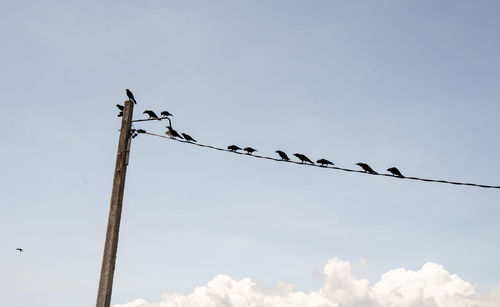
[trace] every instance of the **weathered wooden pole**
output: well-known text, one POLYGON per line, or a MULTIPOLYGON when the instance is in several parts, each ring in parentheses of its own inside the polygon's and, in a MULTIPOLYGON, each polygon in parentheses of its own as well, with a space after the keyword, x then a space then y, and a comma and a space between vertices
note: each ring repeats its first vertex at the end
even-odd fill
POLYGON ((111 299, 113 280, 118 242, 124 190, 127 166, 131 140, 131 130, 133 110, 134 105, 132 101, 128 100, 125 102, 121 127, 116 162, 112 191, 106 236, 103 255, 96 307, 109 307, 111 299))

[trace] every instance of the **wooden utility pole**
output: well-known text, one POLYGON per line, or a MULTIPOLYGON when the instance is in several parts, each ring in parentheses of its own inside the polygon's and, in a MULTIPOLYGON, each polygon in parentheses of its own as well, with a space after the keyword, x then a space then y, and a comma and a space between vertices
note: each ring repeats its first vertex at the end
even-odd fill
POLYGON ((113 184, 105 243, 103 255, 96 307, 109 307, 111 299, 113 279, 114 274, 119 232, 126 173, 128 162, 128 158, 130 150, 132 117, 134 104, 131 100, 125 101, 122 121, 119 140, 113 184))

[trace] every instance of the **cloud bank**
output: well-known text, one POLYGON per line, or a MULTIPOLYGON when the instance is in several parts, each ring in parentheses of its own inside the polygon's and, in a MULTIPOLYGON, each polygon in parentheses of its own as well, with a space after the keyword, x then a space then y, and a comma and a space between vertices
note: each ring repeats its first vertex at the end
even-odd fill
POLYGON ((477 293, 473 285, 446 271, 441 265, 434 263, 425 263, 419 271, 400 269, 391 270, 383 274, 378 282, 371 286, 368 280, 355 277, 352 272, 350 263, 333 258, 325 265, 324 270, 325 281, 323 287, 317 291, 306 293, 294 290, 293 286, 285 283, 278 283, 277 287, 271 291, 266 291, 249 279, 235 280, 226 275, 217 275, 204 286, 196 287, 192 294, 186 295, 175 293, 168 293, 163 296, 163 301, 158 303, 150 303, 140 298, 130 303, 113 305, 113 307, 286 307, 496 307, 500 306, 500 287, 489 293, 477 293))

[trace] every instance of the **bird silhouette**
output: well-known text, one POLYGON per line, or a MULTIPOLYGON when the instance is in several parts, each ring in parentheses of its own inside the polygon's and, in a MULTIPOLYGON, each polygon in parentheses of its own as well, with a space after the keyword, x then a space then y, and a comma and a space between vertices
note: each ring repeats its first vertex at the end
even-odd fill
POLYGON ((227 147, 228 150, 229 148, 229 150, 234 152, 240 150, 241 150, 241 148, 235 145, 231 145, 227 147))
POLYGON ((313 164, 314 164, 308 157, 304 155, 299 153, 295 153, 294 156, 295 156, 302 161, 300 162, 303 163, 307 162, 313 164))
POLYGON ((116 104, 116 106, 120 111, 118 115, 116 116, 118 117, 122 117, 123 115, 124 106, 119 104, 116 104))
POLYGON ((322 166, 333 165, 335 164, 330 161, 325 159, 319 159, 321 160, 317 160, 317 163, 321 165, 322 166))
POLYGON ((247 147, 243 149, 243 150, 247 152, 247 154, 251 155, 252 153, 257 151, 257 150, 251 147, 247 147))
POLYGON ((149 115, 149 119, 157 119, 159 120, 158 116, 155 114, 156 113, 150 110, 146 110, 142 113, 145 114, 149 115))
POLYGON ((360 163, 356 163, 356 165, 360 166, 365 172, 372 174, 379 174, 373 170, 368 164, 359 162, 360 163))
POLYGON ((402 178, 404 177, 399 170, 395 167, 391 167, 386 170, 390 172, 395 176, 402 178))
POLYGON ((184 138, 174 129, 170 126, 166 126, 166 127, 168 130, 170 136, 176 138, 174 137, 182 138, 180 139, 184 138))
POLYGON ((282 160, 287 161, 289 161, 290 160, 288 156, 287 157, 286 153, 280 150, 278 150, 274 152, 278 153, 282 160))
POLYGON ((134 104, 138 104, 137 103, 132 92, 128 89, 126 89, 126 93, 128 98, 134 102, 134 104))
POLYGON ((163 111, 160 113, 162 117, 174 116, 172 114, 167 111, 163 111))
POLYGON ((193 142, 198 142, 194 139, 189 135, 185 133, 181 133, 185 140, 193 142))
POLYGON ((21 248, 17 248, 15 249, 21 253, 22 252, 23 252, 25 251, 21 248))

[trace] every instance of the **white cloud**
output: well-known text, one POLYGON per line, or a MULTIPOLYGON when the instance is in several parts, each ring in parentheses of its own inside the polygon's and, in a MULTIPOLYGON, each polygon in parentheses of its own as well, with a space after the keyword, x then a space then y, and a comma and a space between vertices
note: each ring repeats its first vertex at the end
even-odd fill
POLYGON ((148 303, 146 300, 139 298, 131 302, 124 304, 118 304, 111 306, 114 307, 136 307, 147 306, 151 306, 153 305, 149 304, 148 303))
POLYGON ((240 280, 234 280, 230 277, 225 275, 217 275, 205 286, 197 287, 191 294, 187 295, 172 293, 165 294, 161 303, 149 303, 141 298, 123 305, 113 305, 113 307, 489 307, 500 306, 500 287, 489 293, 477 293, 474 286, 459 277, 446 271, 441 265, 433 263, 427 263, 418 271, 399 269, 391 270, 383 274, 379 282, 371 286, 368 280, 355 277, 352 272, 350 263, 333 258, 324 266, 324 275, 325 281, 323 287, 317 291, 306 293, 294 290, 293 286, 281 282, 271 291, 266 291, 247 278, 240 280))

